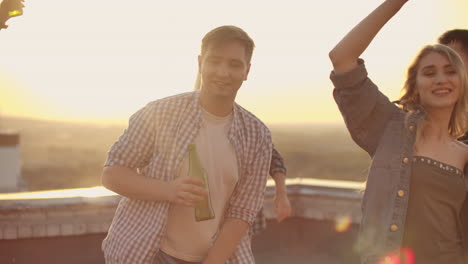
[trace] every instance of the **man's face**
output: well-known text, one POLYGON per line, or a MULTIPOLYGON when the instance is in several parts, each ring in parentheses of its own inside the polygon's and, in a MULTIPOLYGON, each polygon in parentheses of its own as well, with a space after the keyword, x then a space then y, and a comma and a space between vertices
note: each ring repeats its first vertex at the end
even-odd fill
POLYGON ((202 82, 202 91, 212 96, 221 97, 235 98, 237 92, 243 83, 247 78, 249 72, 250 66, 246 59, 245 47, 240 41, 230 41, 218 47, 208 47, 205 54, 198 57, 199 66, 202 82))
POLYGON ((468 75, 468 56, 467 52, 463 50, 462 46, 459 42, 455 42, 448 45, 448 46, 454 50, 459 54, 463 61, 464 62, 466 74, 468 75))

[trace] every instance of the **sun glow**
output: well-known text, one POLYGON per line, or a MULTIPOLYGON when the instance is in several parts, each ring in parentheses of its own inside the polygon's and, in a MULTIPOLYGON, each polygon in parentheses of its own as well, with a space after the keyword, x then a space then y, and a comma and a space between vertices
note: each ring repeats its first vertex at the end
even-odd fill
POLYGON ((47 199, 68 198, 72 198, 76 197, 87 198, 101 197, 110 196, 115 196, 115 193, 101 186, 96 187, 72 189, 56 190, 44 191, 30 192, 8 193, 0 193, 0 200, 30 200, 47 199))
MULTIPOLYGON (((88 12, 89 6, 79 1, 71 3, 56 0, 28 2, 25 8, 25 14, 8 22, 9 28, 0 32, 0 114, 66 120, 86 120, 123 122, 135 111, 150 101, 192 89, 197 69, 196 57, 199 51, 200 39, 211 28, 225 24, 233 24, 242 27, 252 36, 256 43, 249 79, 240 90, 237 101, 267 123, 343 122, 331 95, 332 85, 328 78, 331 68, 327 53, 349 29, 382 1, 378 0, 348 1, 325 1, 318 6, 312 1, 299 0, 291 2, 251 1, 241 0, 227 10, 223 3, 214 4, 207 0, 186 3, 182 9, 177 3, 165 2, 143 1, 144 9, 129 13, 128 2, 106 0, 93 4, 93 13, 88 12)), ((372 78, 389 98, 394 99, 398 96, 405 68, 419 47, 436 39, 444 30, 455 28, 468 28, 468 23, 464 10, 468 9, 466 1, 458 0, 453 2, 439 2, 411 1, 381 32, 363 55, 372 78)))

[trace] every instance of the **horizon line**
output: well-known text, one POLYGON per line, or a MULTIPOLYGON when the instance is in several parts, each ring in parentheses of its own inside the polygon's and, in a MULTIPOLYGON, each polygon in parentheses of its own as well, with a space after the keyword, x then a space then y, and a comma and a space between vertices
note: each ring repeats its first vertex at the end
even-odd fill
MULTIPOLYGON (((128 119, 88 119, 66 118, 57 118, 37 117, 17 115, 4 114, 0 116, 0 126, 2 119, 17 119, 35 121, 53 122, 70 123, 80 124, 103 125, 113 125, 122 126, 128 124, 128 119)), ((262 121, 268 126, 284 126, 289 125, 293 126, 310 125, 322 125, 329 126, 344 125, 344 122, 332 121, 327 122, 321 121, 315 121, 293 122, 268 122, 262 121)))

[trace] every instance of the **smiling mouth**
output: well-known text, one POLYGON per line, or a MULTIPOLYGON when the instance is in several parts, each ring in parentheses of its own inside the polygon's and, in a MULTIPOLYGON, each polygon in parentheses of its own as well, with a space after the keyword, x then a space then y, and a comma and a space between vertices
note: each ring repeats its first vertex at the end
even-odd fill
POLYGON ((442 96, 450 94, 452 91, 452 89, 448 88, 439 88, 434 90, 433 89, 432 94, 439 96, 442 96))
POLYGON ((229 83, 224 82, 220 82, 216 81, 214 83, 215 85, 220 87, 224 87, 229 85, 229 83))

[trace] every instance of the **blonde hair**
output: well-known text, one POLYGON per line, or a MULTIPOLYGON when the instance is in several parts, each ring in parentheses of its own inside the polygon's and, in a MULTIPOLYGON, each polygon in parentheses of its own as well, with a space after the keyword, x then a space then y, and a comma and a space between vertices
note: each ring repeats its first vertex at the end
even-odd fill
POLYGON ((449 121, 448 130, 450 135, 454 137, 458 137, 464 134, 468 129, 468 80, 465 71, 465 66, 460 56, 453 50, 449 47, 441 44, 436 44, 432 45, 428 45, 422 48, 408 68, 407 73, 406 80, 402 89, 402 95, 399 101, 399 103, 405 111, 411 112, 421 107, 420 97, 416 85, 417 75, 420 65, 421 60, 430 53, 434 52, 445 56, 456 70, 461 82, 461 88, 460 97, 455 105, 449 121))

